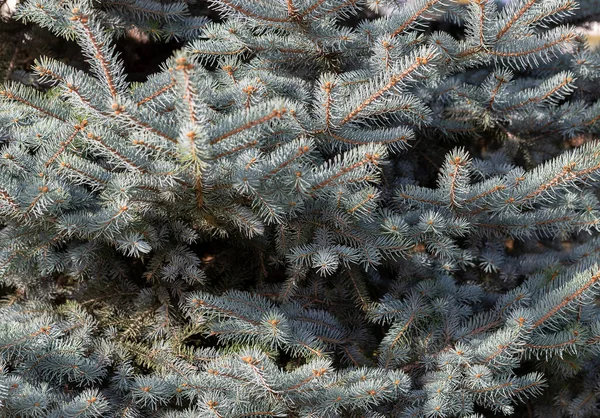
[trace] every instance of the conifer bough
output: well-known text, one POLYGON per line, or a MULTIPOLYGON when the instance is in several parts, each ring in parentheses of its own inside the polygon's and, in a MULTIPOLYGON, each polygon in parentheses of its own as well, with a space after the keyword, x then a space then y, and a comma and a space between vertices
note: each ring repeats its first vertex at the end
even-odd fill
POLYGON ((84 71, 42 56, 34 63, 35 85, 7 82, 0 90, 0 283, 4 296, 0 309, 0 415, 8 417, 430 417, 537 416, 594 417, 600 414, 600 320, 597 302, 600 291, 599 183, 600 177, 600 55, 570 23, 593 15, 593 5, 569 0, 514 0, 505 5, 492 1, 392 0, 213 0, 210 7, 222 14, 220 23, 191 15, 185 1, 117 0, 25 0, 15 16, 77 42, 88 65, 84 71), (132 26, 158 40, 177 39, 186 43, 143 83, 130 83, 114 41, 132 26), (357 19, 370 9, 386 15, 357 19))

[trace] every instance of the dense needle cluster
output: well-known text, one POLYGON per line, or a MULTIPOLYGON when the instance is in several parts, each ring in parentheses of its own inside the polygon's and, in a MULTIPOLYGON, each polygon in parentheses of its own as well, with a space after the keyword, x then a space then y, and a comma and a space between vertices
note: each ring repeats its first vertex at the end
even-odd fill
POLYGON ((82 70, 42 56, 34 63, 35 85, 8 81, 0 90, 0 285, 5 296, 0 305, 0 415, 8 417, 371 417, 592 417, 600 415, 600 235, 600 141, 600 55, 568 21, 594 18, 594 5, 566 0, 513 0, 504 5, 485 0, 212 0, 211 7, 222 15, 220 23, 190 15, 185 1, 115 0, 25 0, 15 16, 77 42, 89 65, 82 70), (143 83, 130 83, 113 40, 131 26, 157 40, 181 39, 186 45, 143 83), (369 9, 379 14, 367 21, 354 18, 369 9))

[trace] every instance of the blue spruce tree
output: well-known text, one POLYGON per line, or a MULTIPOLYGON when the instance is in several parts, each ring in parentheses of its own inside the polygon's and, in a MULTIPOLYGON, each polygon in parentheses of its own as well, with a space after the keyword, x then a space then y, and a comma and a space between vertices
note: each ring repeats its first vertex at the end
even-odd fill
POLYGON ((8 81, 0 90, 0 398, 0 417, 240 418, 245 417, 591 417, 600 416, 600 200, 600 55, 572 25, 598 17, 598 4, 568 0, 512 0, 505 5, 489 0, 211 0, 217 20, 191 14, 186 1, 116 0, 24 0, 15 17, 77 43, 88 65, 80 70, 55 58, 39 57, 33 66, 34 82, 8 81), (176 40, 184 45, 143 83, 131 82, 114 42, 132 27, 157 42, 176 40))

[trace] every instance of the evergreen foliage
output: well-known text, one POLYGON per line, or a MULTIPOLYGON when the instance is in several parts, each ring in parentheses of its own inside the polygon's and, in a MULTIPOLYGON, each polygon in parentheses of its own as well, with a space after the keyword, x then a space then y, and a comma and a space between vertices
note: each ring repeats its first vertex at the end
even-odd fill
POLYGON ((78 70, 56 59, 40 57, 33 66, 39 88, 8 81, 0 90, 0 282, 5 296, 0 307, 0 415, 10 417, 462 417, 497 416, 592 417, 600 415, 600 235, 600 141, 600 56, 569 23, 593 15, 592 6, 570 0, 514 0, 503 6, 492 1, 414 0, 212 0, 212 7, 222 15, 219 23, 190 14, 185 1, 117 0, 25 0, 16 16, 77 42, 89 66, 78 70), (143 83, 130 83, 113 40, 133 25, 157 39, 188 42, 143 83), (387 14, 349 24, 365 8, 377 13, 385 6, 387 14))

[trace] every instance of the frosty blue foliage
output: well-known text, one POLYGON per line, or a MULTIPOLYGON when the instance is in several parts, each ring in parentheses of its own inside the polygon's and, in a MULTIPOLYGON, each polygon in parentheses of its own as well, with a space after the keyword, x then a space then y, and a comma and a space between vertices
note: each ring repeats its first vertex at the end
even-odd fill
POLYGON ((89 66, 81 71, 54 59, 39 57, 32 68, 42 89, 11 82, 0 88, 0 333, 0 416, 13 417, 461 417, 479 418, 493 414, 547 417, 595 417, 600 400, 600 266, 600 142, 600 56, 569 23, 588 15, 571 0, 514 0, 504 6, 493 1, 213 0, 210 5, 224 17, 220 24, 191 14, 185 1, 115 0, 25 0, 16 16, 77 42, 89 66), (178 39, 187 43, 143 83, 130 83, 113 40, 132 26, 158 40, 178 39), (388 14, 348 24, 367 8, 388 14))

